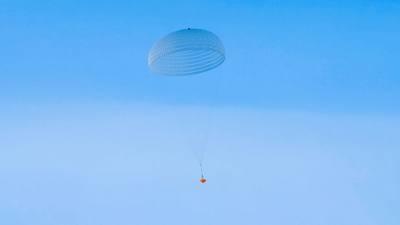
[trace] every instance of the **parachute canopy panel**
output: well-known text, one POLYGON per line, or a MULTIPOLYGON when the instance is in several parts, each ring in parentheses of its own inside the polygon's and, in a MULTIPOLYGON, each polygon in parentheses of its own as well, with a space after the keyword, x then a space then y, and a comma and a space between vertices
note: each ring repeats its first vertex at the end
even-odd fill
POLYGON ((213 69, 217 67, 225 61, 225 51, 222 43, 218 37, 211 32, 201 29, 195 29, 190 28, 176 31, 169 34, 157 42, 155 44, 151 49, 148 56, 148 64, 151 71, 155 73, 166 75, 174 75, 179 76, 197 74, 213 69))

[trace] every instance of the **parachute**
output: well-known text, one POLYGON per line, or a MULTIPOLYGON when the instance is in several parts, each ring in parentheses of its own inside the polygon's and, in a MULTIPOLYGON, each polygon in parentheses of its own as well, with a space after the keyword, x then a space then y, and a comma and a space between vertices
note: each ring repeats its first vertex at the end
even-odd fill
MULTIPOLYGON (((206 72, 215 68, 222 64, 225 60, 225 49, 220 39, 212 32, 202 29, 187 28, 170 33, 155 43, 148 54, 148 66, 153 73, 170 76, 184 76, 198 74, 206 72)), ((197 154, 201 171, 201 176, 200 183, 204 184, 207 180, 204 178, 203 167, 203 151, 201 154, 197 154)), ((200 146, 195 147, 197 148, 205 148, 205 143, 200 146)), ((207 137, 203 140, 206 142, 207 137)))
POLYGON ((171 33, 155 43, 148 56, 148 65, 152 72, 165 75, 172 75, 177 76, 197 74, 208 71, 217 67, 225 61, 225 51, 221 41, 216 35, 211 32, 201 29, 195 29, 189 28, 187 29, 179 30, 171 33))

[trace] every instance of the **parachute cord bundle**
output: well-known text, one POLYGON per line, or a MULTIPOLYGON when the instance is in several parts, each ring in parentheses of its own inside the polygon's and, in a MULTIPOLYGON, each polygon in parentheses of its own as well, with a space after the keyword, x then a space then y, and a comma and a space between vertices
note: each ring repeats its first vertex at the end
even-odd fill
POLYGON ((200 165, 201 174, 201 178, 204 178, 204 174, 203 167, 202 163, 198 164, 200 165))

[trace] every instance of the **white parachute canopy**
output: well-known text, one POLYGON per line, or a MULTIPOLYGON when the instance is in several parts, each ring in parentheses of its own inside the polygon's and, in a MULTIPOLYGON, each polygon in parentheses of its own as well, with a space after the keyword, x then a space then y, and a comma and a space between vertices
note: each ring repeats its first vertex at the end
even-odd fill
POLYGON ((149 53, 148 58, 148 64, 151 71, 155 73, 166 75, 174 75, 179 76, 197 74, 213 69, 217 67, 225 61, 225 51, 222 43, 216 35, 209 31, 201 29, 196 29, 188 28, 186 29, 176 31, 169 34, 154 44, 149 53))

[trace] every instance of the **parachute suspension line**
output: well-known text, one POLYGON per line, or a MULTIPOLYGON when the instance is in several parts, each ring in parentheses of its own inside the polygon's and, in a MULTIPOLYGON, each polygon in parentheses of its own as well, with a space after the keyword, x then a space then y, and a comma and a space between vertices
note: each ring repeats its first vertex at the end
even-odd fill
MULTIPOLYGON (((217 107, 216 108, 217 103, 212 103, 207 106, 209 107, 206 113, 204 114, 208 114, 205 116, 206 120, 206 126, 203 143, 200 151, 197 155, 197 159, 199 163, 201 168, 203 169, 202 163, 204 162, 204 159, 208 149, 209 149, 210 145, 210 140, 215 132, 213 129, 213 125, 215 121, 211 121, 215 119, 216 115, 217 107)), ((214 92, 214 99, 218 101, 219 100, 221 96, 222 82, 222 78, 221 74, 217 74, 216 85, 216 86, 213 92, 214 92)))
MULTIPOLYGON (((208 105, 208 109, 206 113, 204 114, 208 114, 205 116, 206 120, 206 127, 204 136, 203 143, 201 146, 196 158, 197 158, 200 167, 201 173, 201 177, 200 181, 203 183, 207 182, 206 181, 204 174, 204 168, 203 164, 205 156, 206 153, 210 146, 210 139, 212 139, 212 133, 215 133, 215 131, 213 132, 212 126, 213 122, 212 119, 214 119, 217 110, 216 109, 216 104, 215 102, 208 105)), ((214 99, 220 99, 221 92, 222 86, 222 78, 221 74, 218 74, 217 77, 215 84, 216 84, 216 87, 213 92, 214 92, 214 99)))
POLYGON ((200 163, 201 177, 202 178, 204 178, 204 173, 202 163, 200 163))

